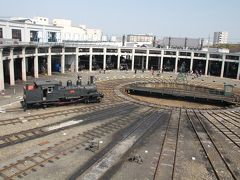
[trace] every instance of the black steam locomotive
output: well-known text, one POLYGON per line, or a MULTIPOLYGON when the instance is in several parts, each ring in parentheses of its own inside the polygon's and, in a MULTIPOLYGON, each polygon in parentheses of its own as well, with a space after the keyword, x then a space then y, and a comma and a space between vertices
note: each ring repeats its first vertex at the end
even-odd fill
POLYGON ((79 77, 76 83, 74 86, 71 80, 67 80, 67 86, 63 86, 61 82, 53 80, 49 81, 45 81, 41 80, 36 81, 32 84, 27 84, 24 88, 24 90, 23 101, 21 102, 24 109, 25 110, 30 107, 37 106, 41 106, 45 107, 49 105, 58 105, 65 104, 82 102, 87 103, 91 103, 100 102, 103 97, 103 94, 98 92, 93 80, 94 78, 92 75, 89 80, 87 85, 82 85, 81 79, 79 77))

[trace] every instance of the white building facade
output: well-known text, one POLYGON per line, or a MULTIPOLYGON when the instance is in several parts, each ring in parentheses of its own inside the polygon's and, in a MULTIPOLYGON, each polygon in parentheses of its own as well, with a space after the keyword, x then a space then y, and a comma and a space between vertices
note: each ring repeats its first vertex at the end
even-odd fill
POLYGON ((59 19, 54 19, 52 24, 58 26, 63 27, 62 31, 62 39, 63 43, 65 41, 101 41, 102 37, 102 31, 99 29, 90 29, 86 27, 86 25, 73 26, 71 20, 59 19))
POLYGON ((214 36, 213 43, 214 45, 221 44, 226 44, 228 41, 228 32, 214 32, 214 36))
POLYGON ((14 21, 10 21, 0 20, 0 31, 2 31, 2 36, 3 42, 4 44, 5 39, 13 39, 18 41, 16 42, 25 42, 23 43, 38 42, 42 43, 51 42, 60 42, 62 41, 61 37, 61 33, 62 27, 60 27, 49 25, 42 25, 29 23, 14 21))
POLYGON ((89 29, 84 26, 72 26, 70 20, 59 19, 55 19, 52 24, 49 23, 49 19, 44 17, 34 17, 33 19, 23 18, 11 18, 11 20, 0 20, 0 44, 6 44, 7 41, 14 44, 23 43, 29 43, 33 42, 40 43, 59 43, 67 41, 101 41, 102 33, 100 29, 89 29))

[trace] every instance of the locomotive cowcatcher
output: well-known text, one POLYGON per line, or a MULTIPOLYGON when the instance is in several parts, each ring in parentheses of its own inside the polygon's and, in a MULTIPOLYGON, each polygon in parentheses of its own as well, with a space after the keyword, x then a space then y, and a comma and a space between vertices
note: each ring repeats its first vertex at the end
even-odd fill
POLYGON ((94 82, 94 76, 90 76, 90 82, 89 80, 87 85, 82 85, 81 79, 77 79, 76 85, 73 85, 72 81, 70 80, 67 81, 67 85, 63 86, 61 82, 54 80, 38 80, 31 84, 26 84, 24 88, 24 90, 23 101, 21 102, 24 109, 25 110, 30 107, 35 106, 41 106, 45 107, 48 105, 59 105, 64 104, 84 102, 85 103, 91 103, 100 102, 104 95, 101 93, 97 91, 97 88, 94 82))

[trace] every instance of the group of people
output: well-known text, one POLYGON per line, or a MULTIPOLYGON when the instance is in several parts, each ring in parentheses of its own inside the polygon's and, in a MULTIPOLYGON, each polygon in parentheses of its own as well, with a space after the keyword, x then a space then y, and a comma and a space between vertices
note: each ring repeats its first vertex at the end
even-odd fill
MULTIPOLYGON (((152 75, 154 75, 154 71, 155 72, 153 68, 154 67, 151 67, 151 71, 150 71, 152 75)), ((134 73, 137 74, 137 69, 134 69, 134 73)), ((143 67, 142 69, 142 73, 144 73, 145 69, 143 67)), ((160 69, 159 72, 160 74, 160 69)))
MULTIPOLYGON (((202 70, 198 70, 196 68, 194 72, 192 71, 187 73, 187 74, 192 75, 197 78, 201 76, 202 74, 202 70)), ((152 66, 150 70, 152 77, 154 75, 155 71, 153 67, 152 66)), ((159 69, 161 70, 158 70, 157 75, 159 75, 163 73, 163 69, 159 69)), ((102 69, 100 67, 99 71, 100 75, 102 73, 102 69)), ((137 69, 134 69, 134 74, 137 74, 137 69)), ((143 68, 141 69, 142 73, 144 73, 145 69, 143 68)), ((103 69, 103 73, 105 74, 106 70, 107 69, 103 69)))
MULTIPOLYGON (((100 67, 99 72, 101 75, 102 70, 100 67)), ((107 69, 103 69, 103 73, 105 74, 106 70, 107 69)))
POLYGON ((194 73, 192 70, 190 73, 190 75, 194 76, 194 78, 197 78, 201 76, 202 75, 202 71, 200 70, 195 69, 194 73))

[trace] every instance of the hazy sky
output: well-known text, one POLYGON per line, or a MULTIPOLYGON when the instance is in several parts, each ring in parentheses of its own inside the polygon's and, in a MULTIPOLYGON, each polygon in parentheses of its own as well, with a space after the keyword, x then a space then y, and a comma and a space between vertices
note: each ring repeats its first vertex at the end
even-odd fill
POLYGON ((0 16, 3 17, 16 16, 27 17, 40 16, 49 17, 50 19, 57 18, 71 19, 74 25, 85 24, 89 27, 102 29, 104 34, 113 35, 118 35, 134 33, 152 33, 161 38, 165 36, 183 37, 204 38, 213 37, 213 31, 229 31, 229 40, 235 42, 240 42, 240 0, 83 0, 40 0, 36 1, 32 0, 6 0, 1 2, 1 7, 0 16))

